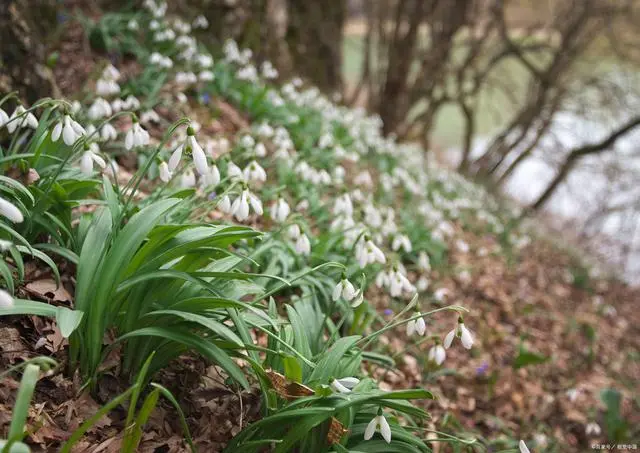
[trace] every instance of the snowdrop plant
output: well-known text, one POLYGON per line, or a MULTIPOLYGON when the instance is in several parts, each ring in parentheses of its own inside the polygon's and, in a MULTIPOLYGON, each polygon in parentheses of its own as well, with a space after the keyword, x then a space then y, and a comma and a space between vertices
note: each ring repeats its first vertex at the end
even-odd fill
POLYGON ((473 336, 469 330, 464 324, 462 316, 461 315, 458 319, 456 327, 447 334, 444 341, 444 346, 447 350, 451 346, 453 342, 456 337, 460 338, 462 345, 467 349, 471 349, 473 345, 474 341, 473 336))

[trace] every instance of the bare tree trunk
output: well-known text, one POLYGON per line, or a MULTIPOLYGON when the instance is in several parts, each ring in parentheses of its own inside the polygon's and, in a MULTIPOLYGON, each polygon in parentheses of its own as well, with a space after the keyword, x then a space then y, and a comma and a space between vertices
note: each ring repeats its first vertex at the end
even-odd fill
POLYGON ((29 0, 25 1, 9 0, 1 0, 0 5, 0 92, 18 91, 21 97, 31 103, 44 96, 55 96, 59 94, 50 69, 45 66, 45 48, 42 35, 44 30, 50 30, 55 24, 56 12, 55 1, 43 0, 29 0))

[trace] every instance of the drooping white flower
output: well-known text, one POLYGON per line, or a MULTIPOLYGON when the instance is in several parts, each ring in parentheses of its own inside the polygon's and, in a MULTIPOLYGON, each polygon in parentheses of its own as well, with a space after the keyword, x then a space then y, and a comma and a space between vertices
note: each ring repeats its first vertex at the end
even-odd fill
POLYGON ((106 163, 102 157, 97 154, 99 151, 97 144, 93 143, 89 147, 89 149, 86 149, 81 158, 81 165, 80 165, 82 173, 88 176, 91 176, 93 172, 93 168, 94 162, 103 169, 106 167, 106 163))
POLYGON ((255 155, 258 157, 264 157, 267 155, 267 151, 265 146, 263 143, 259 142, 258 142, 255 147, 254 150, 255 155))
POLYGON ((205 186, 217 186, 220 182, 221 176, 218 168, 214 163, 209 169, 207 173, 202 177, 202 181, 205 186))
POLYGON ((296 253, 298 253, 302 255, 309 255, 311 251, 311 246, 310 241, 307 235, 302 233, 296 241, 295 245, 295 249, 296 253))
MULTIPOLYGON (((123 101, 122 106, 124 110, 136 110, 140 108, 140 103, 138 99, 134 96, 130 95, 123 101)), ((145 119, 145 114, 141 114, 141 122, 146 122, 145 119)), ((151 110, 154 114, 153 110, 151 110)))
POLYGON ((96 120, 104 118, 111 116, 113 112, 111 104, 103 98, 99 97, 95 99, 95 100, 89 108, 88 111, 88 115, 91 120, 96 120))
POLYGON ((163 162, 160 163, 159 168, 159 175, 161 180, 166 183, 169 182, 173 175, 171 171, 170 171, 167 163, 163 161, 163 162))
POLYGON ((460 337, 461 341, 463 345, 466 349, 470 349, 473 345, 474 340, 472 334, 464 324, 462 317, 459 316, 457 326, 446 335, 444 342, 444 347, 448 349, 451 345, 455 337, 460 337))
POLYGON ((135 118, 132 126, 127 133, 125 137, 125 147, 128 151, 136 147, 145 146, 149 144, 150 138, 149 134, 139 123, 135 118))
POLYGON ((274 204, 271 211, 271 215, 274 220, 279 223, 285 222, 290 213, 290 207, 288 203, 282 198, 278 198, 278 200, 274 204))
POLYGON ((246 189, 242 191, 240 196, 235 199, 231 207, 231 213, 235 216, 238 221, 243 221, 248 218, 251 207, 258 216, 263 214, 262 204, 258 197, 246 189))
POLYGON ((209 25, 208 21, 205 16, 201 15, 200 15, 196 17, 192 23, 193 28, 197 28, 206 29, 209 25))
POLYGON ((393 240, 392 245, 392 249, 396 252, 402 248, 405 252, 410 253, 412 249, 412 245, 410 239, 405 235, 396 235, 393 240))
POLYGON ((38 121, 31 111, 25 114, 26 110, 22 105, 18 105, 6 123, 7 131, 12 134, 19 128, 29 127, 35 130, 38 126, 38 121))
POLYGON ((333 209, 333 214, 336 215, 343 214, 351 218, 353 214, 353 205, 349 194, 344 193, 341 197, 336 198, 333 209))
POLYGON ((218 204, 217 207, 219 209, 223 212, 229 214, 231 213, 231 203, 229 198, 228 195, 224 195, 218 204))
POLYGON ((365 430, 364 436, 364 440, 370 440, 373 436, 375 432, 379 429, 380 433, 386 442, 389 443, 391 442, 391 430, 389 424, 384 416, 381 408, 379 408, 377 415, 370 421, 365 430))
POLYGON ((195 168, 201 176, 207 175, 208 171, 208 167, 206 155, 204 151, 195 138, 195 133, 193 127, 187 127, 187 135, 186 146, 191 147, 192 156, 195 168))
POLYGON ((139 25, 136 19, 133 18, 129 20, 129 21, 127 24, 127 28, 132 31, 136 31, 139 29, 139 25))
POLYGON ((332 296, 333 301, 337 301, 341 297, 349 302, 353 300, 356 296, 358 292, 352 283, 344 276, 342 278, 335 287, 332 296))
POLYGON ((244 179, 243 173, 241 169, 234 163, 230 160, 227 166, 227 177, 230 179, 244 179))
MULTIPOLYGON (((425 335, 426 329, 426 324, 424 318, 420 316, 420 318, 409 320, 406 326, 406 330, 407 336, 411 336, 415 333, 421 336, 425 335)), ((420 314, 419 312, 416 314, 420 314)))
POLYGON ((430 260, 429 257, 426 252, 422 251, 419 253, 418 262, 418 266, 421 271, 428 272, 431 270, 430 260))
POLYGON ((106 123, 102 128, 100 132, 100 136, 103 141, 114 140, 117 138, 117 131, 114 126, 110 125, 112 124, 106 123))
POLYGON ((341 393, 350 393, 355 386, 361 381, 354 377, 346 377, 339 379, 332 379, 330 383, 330 387, 336 392, 341 393))
POLYGON ((531 453, 529 449, 523 440, 520 440, 519 443, 519 447, 520 453, 531 453))
POLYGON ((402 271, 398 269, 393 269, 389 274, 389 292, 392 297, 400 297, 404 292, 413 293, 415 292, 415 288, 406 277, 402 271))
POLYGON ((140 118, 140 122, 144 124, 155 123, 159 123, 160 121, 160 117, 155 110, 151 109, 149 109, 141 114, 140 118))
POLYGON ((249 164, 245 168, 243 172, 244 179, 248 181, 265 182, 267 177, 265 170, 254 160, 249 164))
POLYGON ((195 187, 196 183, 196 177, 194 173, 191 169, 189 169, 182 174, 180 180, 180 186, 183 188, 190 188, 195 187))
POLYGON ((429 350, 428 355, 428 360, 434 362, 438 365, 442 364, 446 358, 446 351, 444 347, 440 344, 436 344, 429 350))
POLYGON ((359 241, 355 251, 356 257, 359 263, 361 268, 363 268, 368 264, 377 262, 382 264, 386 263, 386 259, 383 252, 373 243, 371 239, 365 237, 359 241))
POLYGON ((0 197, 0 214, 15 223, 19 223, 23 222, 24 218, 22 213, 15 205, 8 201, 0 197))
POLYGON ((291 239, 296 240, 300 237, 301 233, 301 231, 298 225, 297 224, 293 224, 289 226, 288 230, 288 234, 291 239))
POLYGON ((595 422, 591 422, 586 425, 585 430, 585 434, 588 436, 592 435, 597 436, 601 435, 601 430, 600 426, 596 423, 595 422))
POLYGON ((9 117, 7 113, 1 108, 0 109, 0 128, 1 128, 9 121, 9 117))
POLYGON ((0 290, 0 309, 5 309, 13 307, 14 303, 13 297, 6 291, 1 289, 0 290))
POLYGON ((51 134, 51 140, 56 143, 62 135, 64 143, 69 146, 72 146, 78 139, 86 134, 85 129, 68 115, 64 115, 63 119, 56 124, 51 134))

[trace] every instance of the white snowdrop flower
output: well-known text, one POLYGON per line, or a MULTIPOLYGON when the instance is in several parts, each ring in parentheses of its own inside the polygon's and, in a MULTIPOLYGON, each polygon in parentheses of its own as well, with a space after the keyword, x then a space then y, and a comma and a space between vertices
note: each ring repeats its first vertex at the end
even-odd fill
POLYGON ((264 61, 261 67, 261 72, 264 78, 269 80, 270 79, 274 79, 278 77, 278 72, 275 67, 274 67, 270 61, 264 61))
POLYGON ((265 121, 264 121, 258 125, 255 129, 256 134, 257 134, 264 137, 272 137, 274 134, 274 129, 265 121))
POLYGON ((139 29, 139 25, 136 19, 130 19, 127 24, 127 28, 132 31, 136 31, 139 29))
POLYGON ((410 239, 405 235, 396 235, 393 240, 392 244, 392 248, 395 252, 402 248, 405 252, 410 253, 412 250, 412 245, 410 239))
POLYGON ((9 121, 9 117, 7 113, 1 108, 0 109, 0 128, 1 128, 9 121))
POLYGON ((252 65, 248 65, 236 72, 236 78, 240 80, 251 81, 257 81, 258 76, 256 68, 252 65))
POLYGON ((215 77, 213 72, 209 70, 205 70, 200 72, 199 71, 198 78, 200 81, 208 82, 213 81, 215 77))
POLYGON ((430 260, 429 257, 426 252, 422 251, 419 253, 418 262, 418 267, 421 271, 426 272, 430 272, 431 270, 430 260))
POLYGON ((245 168, 243 172, 244 179, 248 181, 265 182, 267 177, 265 170, 254 160, 249 164, 245 168))
POLYGON ((0 309, 5 309, 13 307, 14 303, 13 297, 6 291, 1 289, 0 290, 0 309))
POLYGON ((438 365, 442 365, 446 358, 446 351, 444 347, 440 344, 436 344, 429 350, 428 355, 428 360, 434 362, 438 365))
POLYGON ((197 82, 197 76, 192 72, 188 72, 180 71, 176 73, 175 78, 176 83, 177 83, 181 85, 188 85, 193 84, 197 82))
POLYGON ((308 208, 309 210, 309 202, 307 199, 303 199, 297 204, 295 208, 297 212, 306 211, 308 208))
POLYGON ((221 178, 220 173, 218 168, 215 164, 210 167, 208 172, 203 177, 203 184, 206 186, 217 186, 220 182, 221 178))
POLYGON ((411 293, 415 292, 415 288, 409 281, 406 277, 400 270, 396 269, 396 270, 389 272, 389 292, 392 297, 399 297, 405 292, 411 293))
POLYGON ((370 238, 364 237, 358 244, 356 248, 356 258, 359 263, 361 268, 363 268, 368 264, 377 262, 382 264, 386 264, 386 259, 383 252, 372 242, 370 238))
POLYGON ((351 302, 351 307, 356 308, 362 304, 364 300, 364 295, 363 291, 358 291, 356 294, 356 295, 352 301, 351 302))
POLYGON ((382 288, 388 286, 390 282, 389 275, 385 270, 381 270, 376 276, 375 283, 378 288, 382 288))
POLYGON ((138 99, 134 96, 133 95, 129 95, 124 101, 122 105, 124 110, 136 110, 140 108, 140 103, 138 99))
POLYGON ((377 415, 370 421, 365 430, 364 436, 364 440, 370 440, 373 436, 375 432, 379 429, 380 433, 386 442, 389 443, 391 442, 391 430, 389 425, 387 421, 382 412, 382 408, 379 408, 377 415))
POLYGON ((106 123, 102 128, 100 132, 100 136, 103 141, 114 140, 116 139, 118 134, 116 128, 109 123, 106 123))
POLYGON ((67 146, 71 146, 81 137, 87 133, 82 126, 73 120, 69 115, 65 115, 54 127, 51 133, 51 142, 57 142, 62 135, 62 139, 67 146))
MULTIPOLYGON (((160 25, 160 24, 157 20, 153 19, 150 23, 149 26, 150 30, 155 30, 159 29, 160 25)), ((151 9, 155 9, 155 5, 154 4, 154 8, 148 8, 151 9)))
POLYGON ((371 176, 369 172, 365 170, 358 174, 354 179, 354 184, 368 187, 372 187, 373 185, 373 181, 371 176))
POLYGON ((75 99, 72 103, 71 108, 71 113, 75 115, 81 110, 82 106, 80 102, 76 100, 75 99))
POLYGON ((120 86, 115 80, 109 79, 99 78, 96 83, 96 94, 99 96, 111 96, 120 93, 120 86))
POLYGON ((144 124, 155 123, 159 123, 160 121, 160 116, 153 109, 149 109, 141 114, 140 118, 140 122, 144 124))
POLYGON ((25 114, 26 110, 23 106, 19 105, 14 111, 11 116, 5 124, 9 133, 12 134, 19 128, 29 127, 35 130, 38 126, 38 121, 31 111, 25 114))
MULTIPOLYGON (((407 336, 411 336, 415 333, 421 336, 425 335, 426 329, 426 324, 423 317, 418 318, 410 320, 406 325, 406 330, 407 336)), ((415 314, 420 314, 419 312, 415 314)))
POLYGON ((0 239, 0 251, 3 252, 4 252, 10 249, 13 244, 11 241, 0 239))
POLYGON ((446 335, 444 342, 444 347, 448 349, 451 345, 455 337, 460 337, 461 341, 463 345, 466 349, 470 349, 473 345, 474 340, 472 334, 464 324, 462 317, 459 316, 457 326, 446 335))
POLYGON ((288 203, 282 198, 278 198, 278 200, 274 204, 272 208, 271 215, 274 220, 279 223, 285 222, 290 213, 290 207, 288 203))
POLYGON ((194 172, 191 170, 186 170, 182 175, 180 181, 180 187, 185 188, 191 188, 195 186, 196 184, 196 178, 194 172))
POLYGON ((223 212, 229 214, 231 213, 231 203, 229 198, 228 195, 224 195, 218 204, 217 207, 219 209, 223 212))
POLYGON ((167 163, 163 161, 163 162, 160 163, 159 168, 159 175, 161 180, 166 183, 169 182, 172 177, 172 172, 170 171, 167 163))
POLYGON ((438 288, 434 293, 434 297, 437 301, 441 302, 445 300, 449 295, 450 293, 449 289, 445 288, 438 288))
POLYGON ((236 164, 231 161, 230 160, 227 166, 227 177, 231 179, 244 179, 244 176, 242 171, 236 164))
POLYGON ((208 28, 209 24, 208 21, 204 15, 200 15, 196 17, 192 23, 193 28, 199 28, 204 29, 208 28))
POLYGON ((231 207, 231 213, 235 216, 238 221, 244 221, 249 216, 249 212, 248 191, 244 190, 239 197, 235 199, 231 207))
POLYGON ((267 155, 267 151, 265 146, 263 143, 259 142, 258 142, 255 147, 254 150, 256 156, 259 157, 264 157, 267 155))
POLYGON ((588 436, 592 435, 597 436, 601 435, 601 430, 600 426, 596 423, 595 422, 591 422, 586 425, 585 430, 585 434, 588 436))
POLYGON ((85 150, 81 158, 81 162, 80 166, 82 173, 88 176, 91 176, 93 172, 93 167, 94 163, 103 169, 106 167, 106 163, 102 157, 96 153, 100 151, 96 143, 92 143, 89 148, 85 150))
POLYGON ((328 133, 325 133, 320 136, 318 143, 318 147, 323 148, 327 148, 333 145, 334 141, 334 139, 332 135, 328 133))
POLYGON ((531 453, 530 451, 523 440, 520 440, 519 443, 519 447, 520 453, 531 453))
POLYGON ((106 79, 115 80, 119 80, 119 79, 121 75, 120 71, 111 64, 108 64, 104 69, 102 73, 102 77, 106 79))
POLYGON ((0 214, 15 223, 19 223, 23 222, 24 218, 22 212, 12 203, 0 197, 0 214))
POLYGON ((296 241, 295 245, 295 249, 296 253, 298 253, 302 255, 309 255, 311 251, 311 246, 310 241, 307 235, 305 234, 301 234, 296 241))
POLYGON ((344 276, 343 276, 339 283, 335 287, 332 296, 333 301, 337 301, 341 297, 348 302, 352 301, 356 296, 358 292, 352 283, 344 276))
POLYGON ((182 152, 184 147, 183 145, 179 145, 173 152, 170 157, 168 163, 168 170, 171 172, 175 171, 175 170, 178 166, 179 165, 182 158, 182 152))
POLYGON ((575 402, 577 399, 580 393, 579 389, 575 388, 571 388, 566 391, 566 394, 568 398, 571 402, 575 402))
POLYGON ((190 126, 187 129, 187 135, 186 146, 191 148, 192 156, 195 168, 201 176, 208 175, 208 167, 206 155, 204 151, 195 138, 194 128, 190 126))
POLYGON ((256 144, 254 138, 250 135, 246 134, 241 137, 239 141, 240 145, 244 148, 251 148, 255 146, 256 144))
POLYGON ((333 209, 333 214, 337 216, 338 215, 343 214, 351 218, 353 214, 353 205, 349 194, 346 193, 336 198, 333 209))
POLYGON ((334 392, 343 393, 350 393, 355 386, 361 381, 354 377, 346 377, 339 379, 331 379, 330 386, 334 392))
POLYGON ((429 281, 426 277, 422 276, 423 277, 420 277, 416 283, 416 287, 419 292, 423 292, 427 290, 429 286, 430 282, 429 281))
POLYGON ((458 239, 455 243, 455 245, 458 251, 460 251, 462 253, 468 253, 470 248, 467 242, 463 241, 465 240, 458 239))
POLYGON ((127 133, 125 137, 125 148, 128 150, 141 146, 145 146, 149 144, 150 138, 149 134, 139 123, 135 117, 132 126, 127 133))
POLYGON ((112 110, 117 113, 118 112, 122 111, 124 108, 124 102, 122 99, 118 98, 117 98, 112 101, 111 106, 112 110))
POLYGON ((295 240, 299 238, 301 234, 301 230, 297 224, 293 224, 288 227, 288 233, 289 237, 293 240, 295 240))

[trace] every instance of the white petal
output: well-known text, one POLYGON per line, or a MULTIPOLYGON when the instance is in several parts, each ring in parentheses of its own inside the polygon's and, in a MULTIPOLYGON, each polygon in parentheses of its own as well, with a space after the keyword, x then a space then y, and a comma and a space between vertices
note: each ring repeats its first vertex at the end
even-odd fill
POLYGON ((134 143, 134 138, 133 129, 130 129, 127 133, 125 139, 125 148, 130 151, 133 147, 134 143))
POLYGON ((68 145, 68 146, 72 146, 75 143, 76 139, 76 134, 71 126, 68 121, 64 126, 63 128, 62 135, 64 143, 68 145))
POLYGON ((168 183, 171 178, 171 173, 166 162, 162 162, 159 167, 159 175, 161 180, 166 183, 167 181, 168 183))
POLYGON ((390 427, 385 417, 383 416, 379 416, 380 429, 380 433, 387 443, 391 443, 391 432, 390 427))
POLYGON ((10 220, 15 223, 19 223, 23 222, 24 218, 22 212, 14 205, 8 201, 0 198, 0 215, 4 216, 10 220))
POLYGON ((93 169, 93 163, 92 156, 90 155, 94 154, 90 151, 87 151, 83 153, 81 160, 81 164, 80 166, 82 173, 88 176, 91 176, 93 169))
POLYGON ((192 149, 192 155, 195 167, 199 174, 202 176, 206 175, 208 172, 208 168, 206 156, 203 150, 199 147, 192 149))
POLYGON ((339 382, 339 381, 334 379, 330 385, 336 392, 343 393, 349 393, 352 391, 346 387, 339 382))
POLYGON ((346 387, 350 389, 354 388, 358 383, 359 385, 360 380, 354 377, 347 377, 343 378, 337 380, 346 387))
POLYGON ((176 169, 180 162, 182 155, 182 151, 183 147, 181 144, 179 147, 175 149, 175 150, 170 157, 168 163, 168 167, 169 171, 173 172, 176 169))
POLYGON ((530 453, 530 451, 522 439, 521 441, 520 439, 519 444, 519 449, 521 453, 530 453))
POLYGON ((463 325, 465 324, 461 324, 460 328, 461 330, 461 341, 463 345, 466 349, 470 349, 473 345, 473 337, 469 330, 463 325))
POLYGON ((342 291, 342 296, 343 296, 345 300, 350 301, 357 295, 357 291, 352 283, 348 280, 346 280, 342 291))
POLYGON ((435 360, 435 362, 439 365, 440 365, 445 361, 446 357, 446 352, 444 348, 440 345, 438 345, 434 348, 436 348, 434 356, 435 360))
POLYGON ((335 287, 333 292, 332 295, 332 299, 333 301, 337 301, 340 297, 342 292, 343 284, 341 280, 335 287))
POLYGON ((104 169, 106 167, 106 163, 102 157, 97 154, 93 152, 91 153, 91 157, 95 163, 99 165, 100 167, 104 169))
POLYGON ((366 428, 365 431, 364 436, 364 440, 368 440, 371 439, 376 430, 378 421, 376 416, 369 423, 366 428))
POLYGON ((62 122, 58 122, 55 126, 52 132, 51 137, 52 142, 57 142, 62 134, 62 130, 63 126, 62 122))
POLYGON ((454 329, 447 334, 444 341, 444 347, 448 349, 451 345, 455 337, 455 329, 454 329))
POLYGON ((415 330, 415 320, 411 320, 407 323, 406 328, 406 332, 407 336, 412 336, 415 330))
POLYGON ((423 318, 420 318, 416 320, 415 328, 417 333, 422 336, 425 334, 426 330, 426 324, 423 318))
POLYGON ((13 298, 7 291, 0 289, 0 309, 2 309, 11 308, 14 304, 13 298))
POLYGON ((252 193, 249 193, 249 200, 254 211, 257 215, 263 215, 263 210, 262 203, 259 198, 252 193))

